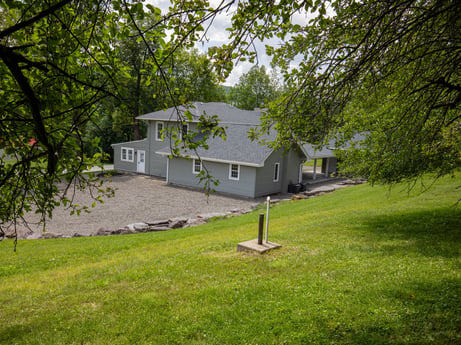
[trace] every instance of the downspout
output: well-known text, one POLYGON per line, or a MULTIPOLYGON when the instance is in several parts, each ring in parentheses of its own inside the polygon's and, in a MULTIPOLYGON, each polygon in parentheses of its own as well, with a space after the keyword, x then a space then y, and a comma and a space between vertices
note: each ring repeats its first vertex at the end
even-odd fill
POLYGON ((151 161, 150 163, 151 157, 151 142, 152 138, 155 138, 152 135, 152 131, 151 129, 153 121, 148 121, 148 128, 147 139, 148 143, 147 147, 148 151, 146 155, 147 157, 146 161, 148 164, 148 174, 151 175, 151 161))
POLYGON ((313 175, 313 180, 316 180, 316 175, 317 163, 317 159, 314 159, 313 175))
POLYGON ((171 158, 167 157, 166 173, 166 182, 168 185, 169 181, 169 171, 170 159, 171 158))

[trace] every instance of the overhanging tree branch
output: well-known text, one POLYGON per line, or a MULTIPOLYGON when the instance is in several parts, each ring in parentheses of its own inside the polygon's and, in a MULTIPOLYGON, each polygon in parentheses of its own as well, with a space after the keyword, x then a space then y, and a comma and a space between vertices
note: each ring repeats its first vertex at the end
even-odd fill
POLYGON ((0 39, 1 39, 10 35, 13 33, 30 26, 34 24, 38 21, 54 13, 65 6, 65 5, 69 4, 72 0, 63 0, 48 8, 42 11, 31 18, 27 20, 23 21, 4 30, 0 32, 0 39))

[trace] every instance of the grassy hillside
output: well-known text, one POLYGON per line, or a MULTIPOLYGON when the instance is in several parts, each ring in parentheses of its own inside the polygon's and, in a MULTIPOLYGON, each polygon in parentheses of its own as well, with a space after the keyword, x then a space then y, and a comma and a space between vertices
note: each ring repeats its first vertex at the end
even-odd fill
POLYGON ((236 253, 237 243, 257 237, 258 211, 240 217, 214 221, 203 226, 167 232, 107 237, 30 241, 19 241, 18 253, 13 253, 13 241, 0 242, 0 344, 461 344, 461 206, 454 206, 460 197, 461 176, 440 181, 424 194, 418 186, 410 192, 402 185, 390 190, 385 187, 355 186, 313 199, 283 203, 271 209, 270 240, 282 244, 282 248, 264 255, 236 253))

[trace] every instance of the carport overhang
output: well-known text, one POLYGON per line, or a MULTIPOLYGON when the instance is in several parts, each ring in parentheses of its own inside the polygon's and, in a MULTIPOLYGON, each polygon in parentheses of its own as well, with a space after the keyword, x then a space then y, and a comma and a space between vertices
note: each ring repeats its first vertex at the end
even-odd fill
POLYGON ((309 144, 303 144, 305 145, 300 145, 301 150, 308 160, 320 159, 325 158, 331 158, 335 157, 335 155, 332 148, 327 147, 323 147, 319 149, 313 145, 309 144))

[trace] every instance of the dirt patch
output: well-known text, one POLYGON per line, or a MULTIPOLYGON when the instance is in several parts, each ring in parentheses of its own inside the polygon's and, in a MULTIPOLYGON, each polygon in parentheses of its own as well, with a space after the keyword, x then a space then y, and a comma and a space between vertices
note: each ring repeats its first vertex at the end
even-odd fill
MULTIPOLYGON (((55 209, 52 219, 47 222, 45 231, 70 237, 76 233, 83 235, 96 234, 99 229, 116 229, 133 223, 144 222, 181 217, 193 218, 200 214, 223 213, 238 209, 249 209, 255 206, 259 200, 233 197, 218 194, 214 194, 207 197, 204 191, 168 185, 164 180, 149 176, 124 174, 112 176, 106 186, 117 189, 113 198, 104 199, 104 204, 98 204, 88 213, 81 212, 80 216, 70 215, 70 211, 61 206, 55 209)), ((91 205, 93 201, 88 193, 77 192, 74 201, 80 205, 91 205)), ((41 233, 43 228, 36 226, 31 226, 33 233, 41 233)), ((26 230, 20 229, 21 234, 26 230)))

